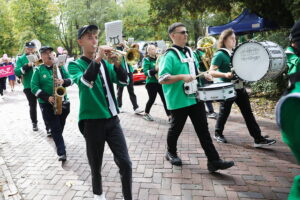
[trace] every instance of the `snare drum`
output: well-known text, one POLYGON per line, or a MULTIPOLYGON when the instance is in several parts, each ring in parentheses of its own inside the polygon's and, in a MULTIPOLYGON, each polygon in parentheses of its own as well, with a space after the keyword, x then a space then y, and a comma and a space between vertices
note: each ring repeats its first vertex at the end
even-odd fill
POLYGON ((243 43, 236 48, 233 53, 231 57, 231 64, 234 71, 238 78, 244 81, 248 82, 252 82, 260 80, 268 80, 273 79, 277 77, 285 71, 286 67, 286 56, 284 50, 277 44, 273 42, 268 41, 260 42, 254 42, 253 41, 249 42, 243 43))
POLYGON ((234 84, 230 83, 215 83, 203 87, 199 87, 198 90, 197 94, 197 98, 202 101, 223 101, 234 98, 236 95, 235 89, 234 88, 234 84))

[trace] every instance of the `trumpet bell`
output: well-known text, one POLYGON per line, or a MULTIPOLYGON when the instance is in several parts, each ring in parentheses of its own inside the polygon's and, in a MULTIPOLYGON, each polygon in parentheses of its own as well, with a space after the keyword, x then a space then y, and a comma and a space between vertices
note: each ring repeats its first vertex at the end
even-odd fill
MULTIPOLYGON (((140 54, 138 50, 133 48, 131 48, 126 51, 113 50, 112 53, 113 53, 118 56, 117 57, 118 60, 121 64, 122 60, 123 56, 124 56, 126 62, 130 65, 134 65, 138 63, 140 59, 140 54)), ((114 59, 112 58, 107 58, 108 61, 111 65, 114 61, 114 59)))
POLYGON ((127 63, 131 65, 135 65, 139 62, 140 58, 140 54, 138 50, 134 48, 132 48, 128 50, 126 55, 125 58, 127 63))

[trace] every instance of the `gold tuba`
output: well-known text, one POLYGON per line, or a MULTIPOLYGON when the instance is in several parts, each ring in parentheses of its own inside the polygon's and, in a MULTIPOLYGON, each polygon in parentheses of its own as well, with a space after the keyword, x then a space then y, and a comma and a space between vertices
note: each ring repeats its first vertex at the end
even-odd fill
POLYGON ((54 63, 53 66, 53 93, 54 99, 55 101, 53 106, 54 110, 54 114, 57 115, 61 115, 62 113, 62 107, 63 99, 66 93, 66 89, 59 84, 55 83, 55 79, 59 78, 58 77, 57 69, 58 70, 59 70, 58 63, 54 63))
POLYGON ((197 43, 197 48, 203 50, 205 53, 201 58, 207 70, 209 70, 210 66, 214 51, 216 47, 216 42, 217 42, 215 38, 211 36, 207 36, 205 37, 200 39, 197 43))

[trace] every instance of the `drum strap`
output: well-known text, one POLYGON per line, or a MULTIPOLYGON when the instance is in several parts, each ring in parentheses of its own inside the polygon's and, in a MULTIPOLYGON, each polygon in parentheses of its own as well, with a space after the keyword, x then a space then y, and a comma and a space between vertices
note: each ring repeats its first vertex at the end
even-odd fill
POLYGON ((232 54, 228 49, 224 48, 220 48, 219 50, 218 48, 218 51, 222 51, 223 52, 230 57, 231 57, 231 53, 232 54))
POLYGON ((198 75, 198 71, 196 67, 195 59, 193 57, 193 53, 191 49, 192 48, 187 47, 188 51, 185 55, 186 55, 186 58, 183 58, 180 53, 178 49, 174 47, 172 47, 166 50, 169 51, 171 50, 175 52, 182 63, 188 63, 189 67, 190 74, 193 75, 198 75))

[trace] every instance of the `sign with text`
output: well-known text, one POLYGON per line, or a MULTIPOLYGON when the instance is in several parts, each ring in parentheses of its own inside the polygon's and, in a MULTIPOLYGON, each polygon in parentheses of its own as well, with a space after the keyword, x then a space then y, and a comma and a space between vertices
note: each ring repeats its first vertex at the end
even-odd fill
POLYGON ((0 78, 5 77, 12 75, 14 75, 14 69, 13 65, 8 65, 4 66, 0 66, 0 78))
POLYGON ((116 45, 122 42, 122 21, 120 20, 116 20, 118 21, 114 21, 106 23, 105 24, 106 41, 107 45, 111 46, 116 45))

